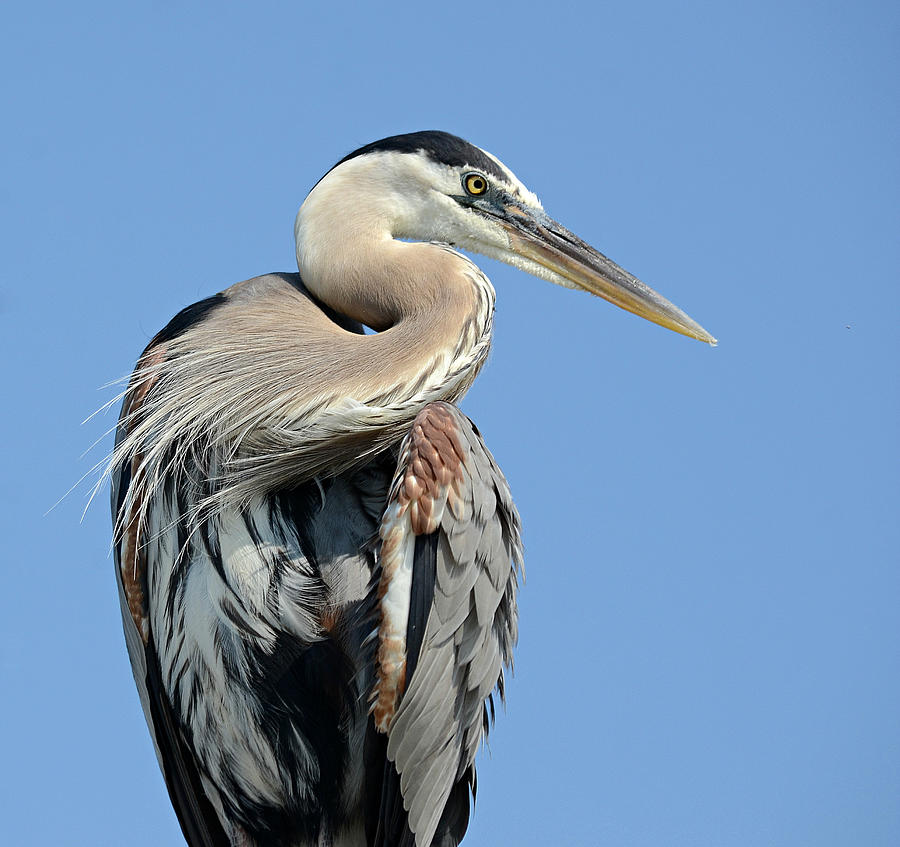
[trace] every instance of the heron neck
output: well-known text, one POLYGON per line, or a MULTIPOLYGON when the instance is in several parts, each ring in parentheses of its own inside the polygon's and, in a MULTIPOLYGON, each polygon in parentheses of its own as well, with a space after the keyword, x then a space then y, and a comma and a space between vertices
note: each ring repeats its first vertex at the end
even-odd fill
POLYGON ((304 284, 323 304, 377 331, 375 335, 355 337, 345 353, 348 373, 358 374, 367 383, 363 403, 376 397, 390 397, 392 402, 411 399, 438 386, 446 386, 446 395, 429 399, 458 399, 471 383, 488 353, 495 292, 479 269, 467 259, 443 244, 400 241, 392 237, 388 210, 377 207, 349 210, 345 198, 332 194, 315 204, 323 185, 312 193, 299 214, 296 228, 298 265, 304 284))
POLYGON ((380 347, 380 360, 407 390, 410 400, 415 390, 424 394, 439 390, 441 399, 455 401, 465 393, 486 358, 489 349, 493 315, 494 292, 485 276, 468 260, 443 245, 393 242, 395 251, 403 257, 407 277, 392 289, 389 315, 393 319, 388 327, 369 339, 380 347))

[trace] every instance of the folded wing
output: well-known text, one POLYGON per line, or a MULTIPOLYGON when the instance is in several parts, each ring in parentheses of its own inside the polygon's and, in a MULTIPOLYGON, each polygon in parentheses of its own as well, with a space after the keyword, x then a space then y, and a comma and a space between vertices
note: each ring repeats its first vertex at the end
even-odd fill
MULTIPOLYGON (((433 402, 419 414, 401 448, 398 467, 380 530, 382 540, 377 667, 373 709, 376 730, 387 735, 387 756, 399 777, 399 791, 416 847, 459 843, 468 818, 468 784, 474 789, 474 757, 488 725, 487 711, 495 686, 503 696, 503 666, 510 666, 517 633, 516 590, 521 551, 519 520, 505 480, 473 424, 453 405, 433 402)), ((397 818, 390 798, 382 797, 382 818, 397 818)), ((391 792, 390 780, 385 780, 382 794, 391 792)), ((389 832, 390 819, 381 824, 389 832)))

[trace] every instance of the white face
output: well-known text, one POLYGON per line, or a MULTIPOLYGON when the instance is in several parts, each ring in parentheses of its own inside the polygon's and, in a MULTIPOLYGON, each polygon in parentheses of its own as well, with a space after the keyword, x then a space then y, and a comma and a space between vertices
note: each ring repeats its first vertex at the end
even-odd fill
POLYGON ((458 168, 434 162, 424 155, 396 156, 387 169, 396 168, 394 178, 401 195, 398 212, 396 237, 423 240, 445 241, 471 251, 480 253, 493 252, 490 248, 504 250, 508 249, 508 236, 502 227, 460 203, 457 198, 463 197, 474 202, 477 198, 468 196, 466 186, 467 179, 474 179, 479 188, 486 186, 483 196, 484 201, 496 191, 505 192, 535 211, 542 211, 538 198, 501 164, 497 162, 508 178, 502 181, 490 173, 482 173, 474 168, 458 168), (405 193, 402 186, 414 183, 419 190, 405 193))

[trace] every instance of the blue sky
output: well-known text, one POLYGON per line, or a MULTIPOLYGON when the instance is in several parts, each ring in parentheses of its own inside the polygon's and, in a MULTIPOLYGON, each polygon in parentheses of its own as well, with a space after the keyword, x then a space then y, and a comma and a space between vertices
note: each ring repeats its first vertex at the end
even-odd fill
POLYGON ((898 412, 900 218, 899 7, 888 3, 459 3, 437 7, 404 2, 327 10, 319 4, 54 3, 6 4, 0 23, 3 98, 0 311, 4 394, 3 589, 0 593, 0 662, 2 666, 0 803, 6 844, 153 845, 181 843, 130 678, 113 581, 105 490, 80 521, 89 485, 48 509, 110 449, 113 414, 80 423, 115 394, 102 386, 127 374, 145 343, 180 307, 251 275, 293 268, 292 222, 308 189, 345 152, 382 136, 425 128, 449 129, 494 152, 537 192, 552 215, 677 303, 721 340, 716 350, 667 332, 584 295, 559 289, 483 259, 498 292, 495 348, 465 404, 510 480, 525 524, 527 561, 515 679, 479 771, 479 800, 466 845, 748 846, 900 844, 900 570, 898 412))

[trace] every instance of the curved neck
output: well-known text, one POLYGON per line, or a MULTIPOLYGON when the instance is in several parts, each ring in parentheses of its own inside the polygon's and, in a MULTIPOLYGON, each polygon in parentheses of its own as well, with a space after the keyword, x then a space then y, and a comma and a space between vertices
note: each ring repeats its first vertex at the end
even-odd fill
POLYGON ((495 293, 486 278, 473 263, 443 244, 397 241, 392 234, 398 225, 401 203, 394 193, 390 178, 369 163, 360 162, 354 169, 347 164, 329 174, 312 191, 298 213, 295 229, 298 266, 303 283, 316 298, 335 310, 377 331, 378 335, 354 338, 352 361, 346 363, 350 372, 367 374, 370 390, 377 386, 395 397, 409 400, 426 385, 462 378, 466 385, 460 390, 448 385, 448 393, 457 399, 471 382, 488 353, 495 293), (362 180, 369 184, 364 196, 350 189, 362 180))

